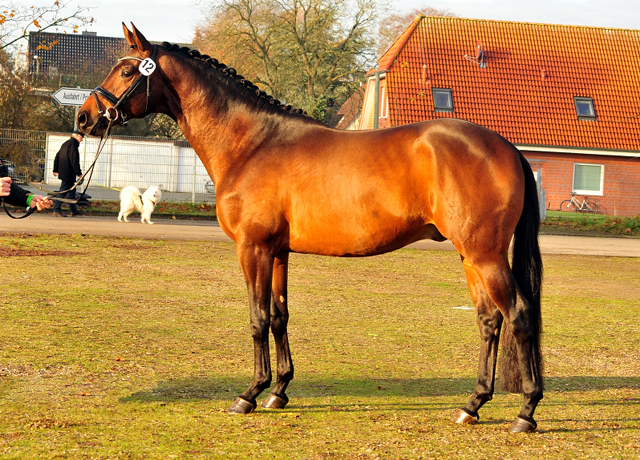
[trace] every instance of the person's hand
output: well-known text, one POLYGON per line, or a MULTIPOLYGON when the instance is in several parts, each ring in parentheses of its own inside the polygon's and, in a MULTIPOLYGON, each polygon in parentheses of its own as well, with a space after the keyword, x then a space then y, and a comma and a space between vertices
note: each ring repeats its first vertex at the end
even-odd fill
POLYGON ((58 173, 57 172, 53 172, 54 177, 58 177, 58 173))
POLYGON ((30 207, 32 208, 36 207, 37 211, 41 211, 52 207, 53 203, 48 197, 39 195, 34 195, 31 200, 30 207))
POLYGON ((4 177, 0 178, 0 196, 9 196, 11 191, 11 187, 12 179, 9 177, 4 177))

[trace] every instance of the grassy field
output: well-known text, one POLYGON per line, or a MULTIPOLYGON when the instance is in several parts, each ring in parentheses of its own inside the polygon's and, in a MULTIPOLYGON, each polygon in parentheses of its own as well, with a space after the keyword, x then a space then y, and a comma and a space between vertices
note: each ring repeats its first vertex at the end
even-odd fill
POLYGON ((292 403, 283 411, 260 410, 248 416, 230 416, 225 410, 251 380, 253 366, 246 294, 233 244, 69 236, 0 236, 1 289, 0 308, 0 455, 3 459, 79 458, 362 459, 483 458, 639 458, 640 450, 640 259, 547 255, 543 303, 546 394, 536 414, 540 431, 527 435, 510 435, 506 430, 519 411, 522 396, 500 393, 481 410, 481 424, 461 428, 448 420, 467 401, 475 380, 479 338, 460 260, 453 252, 405 250, 374 258, 341 259, 291 255, 290 296, 290 337, 297 374, 288 391, 292 403))
POLYGON ((546 220, 541 223, 541 233, 570 234, 593 236, 599 236, 601 235, 619 237, 640 237, 640 216, 630 217, 620 217, 572 212, 547 211, 546 220))

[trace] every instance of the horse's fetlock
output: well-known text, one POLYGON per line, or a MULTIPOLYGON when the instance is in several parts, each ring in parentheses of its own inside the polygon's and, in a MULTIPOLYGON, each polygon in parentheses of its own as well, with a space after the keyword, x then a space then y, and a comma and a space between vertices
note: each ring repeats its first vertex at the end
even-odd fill
POLYGON ((293 380, 294 374, 294 373, 293 369, 292 369, 278 374, 278 381, 284 381, 288 382, 292 380, 293 380))
POLYGON ((524 392, 524 398, 530 402, 533 403, 537 403, 541 400, 543 399, 543 391, 541 390, 536 390, 532 392, 524 392))
POLYGON ((493 399, 493 394, 491 391, 488 390, 484 391, 478 392, 476 391, 471 398, 482 402, 482 404, 483 404, 493 399))

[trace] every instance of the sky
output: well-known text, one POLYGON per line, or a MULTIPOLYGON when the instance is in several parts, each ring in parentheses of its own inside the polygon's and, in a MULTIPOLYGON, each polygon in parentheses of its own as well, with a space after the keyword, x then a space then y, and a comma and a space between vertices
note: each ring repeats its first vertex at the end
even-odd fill
MULTIPOLYGON (((391 6, 403 13, 421 6, 430 6, 435 8, 448 10, 459 17, 504 20, 508 21, 576 25, 615 28, 640 29, 640 0, 394 0, 391 6)), ((181 43, 192 43, 195 27, 204 17, 203 10, 207 0, 186 0, 178 1, 156 0, 83 0, 82 5, 90 8, 89 15, 95 18, 95 23, 86 29, 95 32, 102 36, 122 37, 122 21, 128 25, 132 21, 148 40, 181 43)), ((50 5, 54 0, 36 0, 28 3, 36 5, 50 5)), ((69 0, 69 7, 73 8, 78 4, 77 0, 69 0)), ((19 4, 29 0, 18 0, 19 4)))

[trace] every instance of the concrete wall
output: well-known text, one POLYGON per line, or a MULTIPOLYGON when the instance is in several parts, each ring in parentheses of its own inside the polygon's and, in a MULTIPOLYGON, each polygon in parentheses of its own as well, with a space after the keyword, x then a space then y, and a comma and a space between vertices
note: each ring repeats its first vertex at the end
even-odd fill
MULTIPOLYGON (((162 185, 164 190, 171 192, 192 192, 195 184, 195 193, 206 193, 205 185, 210 179, 202 163, 190 146, 184 146, 185 142, 176 142, 169 140, 138 140, 110 138, 102 150, 95 167, 91 183, 110 188, 121 188, 128 185, 133 185, 143 190, 153 185, 162 185)), ((52 175, 54 157, 63 143, 69 139, 69 135, 47 134, 44 179, 45 183, 57 186, 61 182, 52 175)), ((85 173, 94 160, 100 139, 87 137, 79 146, 81 170, 85 173)))

